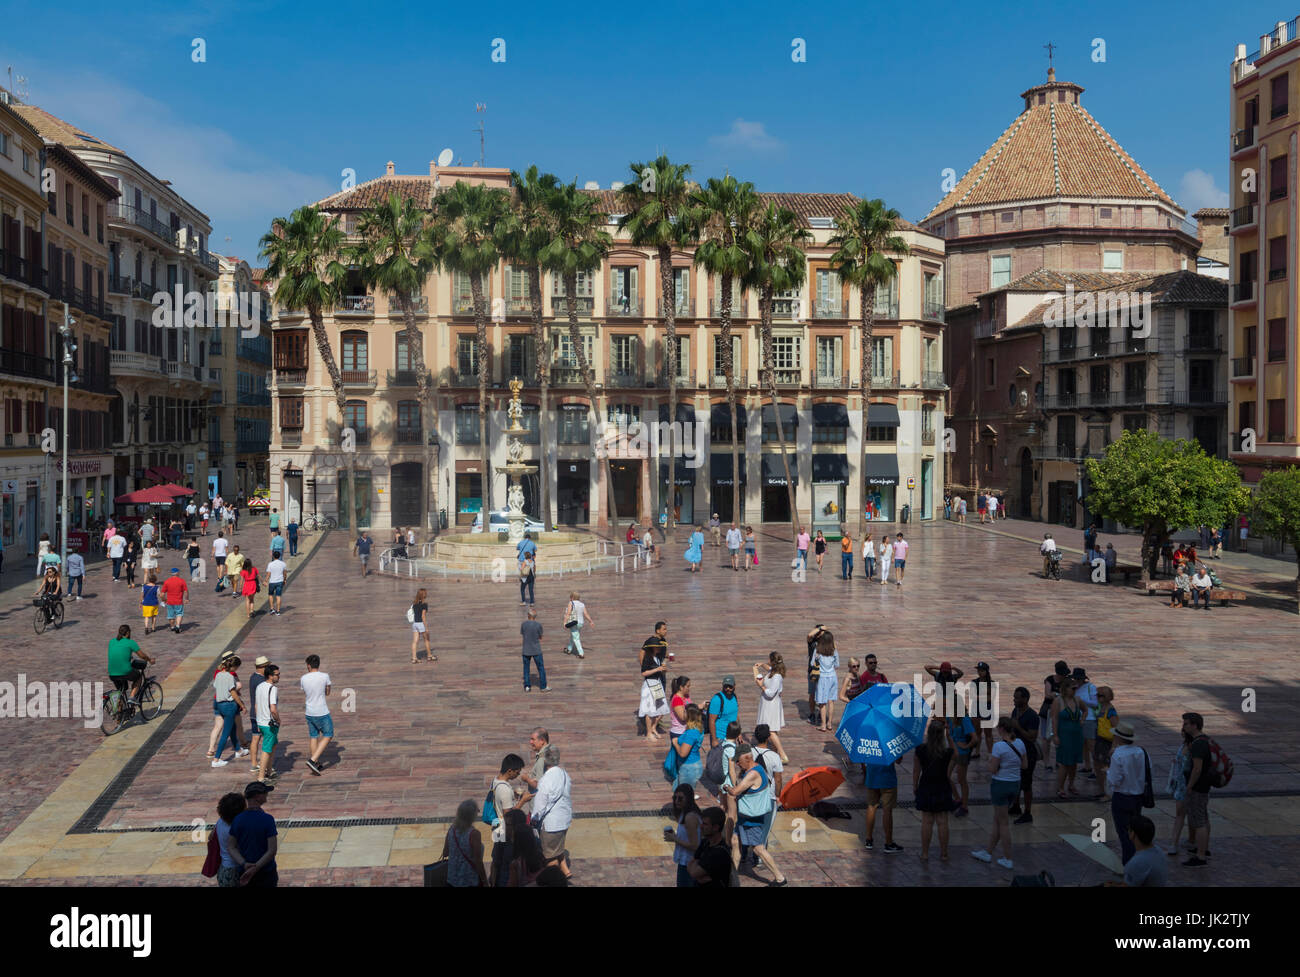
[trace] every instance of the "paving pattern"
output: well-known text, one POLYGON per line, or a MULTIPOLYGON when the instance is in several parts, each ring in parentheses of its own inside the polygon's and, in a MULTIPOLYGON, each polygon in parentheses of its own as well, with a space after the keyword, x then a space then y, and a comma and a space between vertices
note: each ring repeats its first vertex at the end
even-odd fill
MULTIPOLYGON (((672 884, 659 810, 670 796, 659 769, 665 748, 636 737, 638 649, 657 619, 667 619, 678 672, 692 676, 696 701, 714 692, 727 672, 740 679, 742 724, 752 727, 757 701, 749 666, 779 649, 790 664, 783 740, 794 769, 841 762, 839 745, 804 721, 803 636, 818 622, 837 632, 842 659, 871 651, 896 682, 946 658, 971 673, 976 660, 989 661, 1006 710, 1016 684, 1037 692, 1060 656, 1116 690, 1116 708, 1151 752, 1156 783, 1162 786, 1183 710, 1198 710, 1237 766, 1230 796, 1213 799, 1215 864, 1200 874, 1178 867, 1176 882, 1250 884, 1281 861, 1299 865, 1300 818, 1291 795, 1300 772, 1292 658, 1300 627, 1275 596, 1211 612, 1175 610, 1125 587, 1039 580, 1036 544, 1045 527, 1006 519, 993 528, 940 522, 904 529, 913 543, 904 588, 839 578, 838 554, 801 583, 790 580, 790 549, 775 526, 760 540, 760 569, 735 574, 712 549, 701 574, 688 574, 679 542, 670 540, 662 567, 634 574, 538 579, 538 594, 551 694, 521 690, 518 627, 524 616, 513 583, 429 582, 436 663, 409 665, 411 582, 360 573, 345 536, 331 533, 286 590, 283 616, 259 615, 250 629, 233 601, 202 588, 184 636, 153 635, 172 707, 203 677, 221 649, 234 640, 246 662, 263 653, 282 666, 280 782, 268 810, 286 822, 281 877, 293 884, 418 884, 420 865, 435 858, 456 803, 483 795, 505 752, 524 753, 530 728, 546 725, 574 781, 575 825, 568 838, 581 884, 672 884), (336 740, 321 778, 305 769, 307 739, 298 680, 314 651, 333 678, 336 740), (580 591, 596 624, 583 633, 586 660, 563 655, 562 613, 570 589, 580 591), (1244 690, 1252 690, 1255 712, 1242 711, 1244 690)), ((187 826, 214 818, 216 798, 250 779, 245 763, 212 770, 204 758, 213 715, 206 694, 150 745, 130 785, 104 798, 95 830, 67 833, 156 729, 131 729, 108 740, 76 720, 0 719, 5 797, 0 806, 0 879, 193 884, 203 853, 187 826)), ((908 850, 900 856, 860 853, 861 815, 828 824, 805 818, 806 840, 778 842, 777 859, 795 884, 1005 884, 1004 872, 976 863, 965 852, 987 839, 989 808, 977 803, 969 820, 954 822, 952 862, 920 864, 916 812, 900 809, 894 835, 908 850)), ((88 593, 62 631, 37 637, 14 587, 0 615, 0 680, 104 679, 104 649, 120 620, 139 621, 130 597, 92 565, 88 593)), ((1037 805, 1035 825, 1016 828, 1017 874, 1049 868, 1061 884, 1100 881, 1104 871, 1065 849, 1056 834, 1085 830, 1107 807, 1083 800, 1037 805)), ((1265 592, 1288 581, 1286 565, 1228 553, 1218 570, 1235 585, 1265 592)), ((836 796, 860 802, 862 790, 853 771, 836 796)), ((972 798, 987 797, 987 774, 971 767, 972 798)), ((250 526, 239 535, 260 551, 264 531, 250 526)), ((1163 800, 1157 827, 1167 841, 1170 802, 1163 800)))

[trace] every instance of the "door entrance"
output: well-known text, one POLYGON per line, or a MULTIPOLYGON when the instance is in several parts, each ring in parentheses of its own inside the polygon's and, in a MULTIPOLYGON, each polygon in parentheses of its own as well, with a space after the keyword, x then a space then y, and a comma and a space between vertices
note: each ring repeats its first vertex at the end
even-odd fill
POLYGON ((393 465, 391 472, 391 519, 393 527, 404 526, 419 526, 421 518, 421 479, 423 468, 422 462, 406 462, 393 465))
POLYGON ((639 500, 639 493, 641 477, 641 460, 617 460, 611 459, 610 464, 617 512, 620 519, 636 519, 640 511, 639 500))
POLYGON ((585 460, 570 460, 560 459, 557 464, 557 481, 556 500, 558 522, 567 525, 588 525, 590 520, 590 462, 585 460))
POLYGON ((1033 494, 1033 465, 1031 452, 1028 448, 1024 448, 1021 453, 1020 464, 1020 497, 1018 501, 1018 514, 1020 518, 1028 519, 1032 517, 1030 507, 1033 494))

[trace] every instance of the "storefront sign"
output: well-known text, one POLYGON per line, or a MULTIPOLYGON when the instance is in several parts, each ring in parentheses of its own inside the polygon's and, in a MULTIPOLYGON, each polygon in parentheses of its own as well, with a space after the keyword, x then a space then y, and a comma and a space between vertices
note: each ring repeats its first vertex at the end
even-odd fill
MULTIPOLYGON (((111 460, 104 457, 94 458, 69 459, 68 470, 69 475, 83 476, 88 475, 98 475, 104 472, 105 468, 111 466, 111 460)), ((62 457, 56 457, 55 462, 55 470, 62 473, 63 469, 62 457)))
POLYGON ((69 531, 67 540, 69 552, 85 553, 89 552, 89 534, 83 531, 69 531))

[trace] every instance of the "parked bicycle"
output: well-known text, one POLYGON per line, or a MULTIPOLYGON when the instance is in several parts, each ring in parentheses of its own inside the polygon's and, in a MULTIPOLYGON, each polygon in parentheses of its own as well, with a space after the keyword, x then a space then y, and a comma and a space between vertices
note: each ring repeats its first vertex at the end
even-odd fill
POLYGON ((301 526, 303 530, 312 531, 319 529, 338 529, 338 522, 336 518, 320 512, 304 514, 301 526))
POLYGON ((102 702, 103 714, 101 729, 106 736, 111 735, 132 724, 137 715, 144 721, 150 721, 156 718, 160 712, 163 704, 163 694, 161 685, 154 679, 146 675, 142 677, 139 700, 133 699, 129 694, 129 689, 116 688, 104 693, 102 702))

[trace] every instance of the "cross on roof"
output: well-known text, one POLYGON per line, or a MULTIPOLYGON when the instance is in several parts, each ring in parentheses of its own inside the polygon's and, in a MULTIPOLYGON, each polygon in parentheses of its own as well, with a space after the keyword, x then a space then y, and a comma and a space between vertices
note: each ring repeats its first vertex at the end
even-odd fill
POLYGON ((1050 42, 1043 46, 1048 50, 1049 56, 1049 71, 1052 67, 1053 52, 1057 46, 1050 42))

